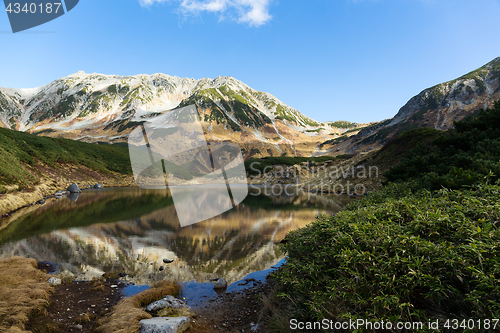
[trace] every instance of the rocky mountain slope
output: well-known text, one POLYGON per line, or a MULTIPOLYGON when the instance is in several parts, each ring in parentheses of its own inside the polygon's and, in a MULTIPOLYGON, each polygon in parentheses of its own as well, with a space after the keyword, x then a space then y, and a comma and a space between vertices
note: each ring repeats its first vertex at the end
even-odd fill
POLYGON ((312 154, 317 144, 331 137, 330 134, 341 133, 343 128, 321 123, 309 118, 285 104, 272 95, 254 90, 242 82, 232 77, 203 78, 199 80, 175 77, 163 74, 128 76, 94 74, 78 73, 56 80, 47 85, 32 89, 20 89, 0 88, 0 126, 53 137, 62 137, 90 142, 115 142, 126 141, 128 134, 141 123, 176 108, 196 104, 209 139, 220 141, 228 140, 238 143, 244 150, 245 155, 305 155, 312 154))
POLYGON ((441 130, 452 128, 454 121, 459 121, 470 115, 476 114, 482 109, 493 107, 494 102, 500 99, 500 56, 487 64, 454 80, 446 82, 424 90, 406 103, 393 118, 370 125, 360 130, 357 134, 350 137, 342 137, 328 141, 321 144, 326 154, 337 154, 367 151, 379 148, 395 134, 405 130, 420 127, 431 127, 441 130))

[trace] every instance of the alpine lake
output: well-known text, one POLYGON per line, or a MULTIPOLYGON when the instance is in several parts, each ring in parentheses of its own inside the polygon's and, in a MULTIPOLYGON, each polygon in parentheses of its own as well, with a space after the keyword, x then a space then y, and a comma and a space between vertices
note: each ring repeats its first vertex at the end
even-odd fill
POLYGON ((171 193, 164 189, 143 189, 135 187, 109 188, 98 190, 91 189, 57 199, 50 199, 44 204, 25 208, 0 221, 0 259, 18 256, 34 258, 39 262, 50 262, 56 270, 52 273, 64 278, 86 281, 101 277, 107 272, 115 272, 128 287, 123 288, 124 296, 129 296, 141 291, 161 280, 168 279, 182 284, 182 296, 189 305, 196 306, 216 295, 211 279, 224 278, 229 283, 226 292, 239 290, 263 281, 268 274, 287 260, 278 245, 290 231, 300 228, 315 220, 317 215, 331 215, 339 211, 353 199, 346 196, 315 194, 288 187, 265 187, 249 186, 247 197, 237 206, 219 215, 204 221, 181 227, 171 193), (170 259, 172 263, 164 263, 162 259, 170 259))

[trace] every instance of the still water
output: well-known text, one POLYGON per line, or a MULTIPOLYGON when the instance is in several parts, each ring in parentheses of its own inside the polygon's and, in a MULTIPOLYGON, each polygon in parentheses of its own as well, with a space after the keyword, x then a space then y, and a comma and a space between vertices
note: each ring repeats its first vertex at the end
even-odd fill
POLYGON ((252 278, 261 279, 274 267, 284 261, 284 256, 277 245, 288 232, 302 227, 315 220, 315 216, 335 214, 349 202, 349 198, 331 195, 318 195, 296 191, 282 191, 270 188, 250 187, 248 196, 241 204, 219 216, 181 228, 170 193, 166 190, 148 190, 137 188, 121 188, 98 190, 86 190, 77 197, 53 199, 42 206, 33 206, 0 221, 0 258, 23 256, 34 258, 38 261, 49 261, 58 264, 58 274, 70 275, 80 280, 90 280, 111 271, 126 274, 125 280, 136 285, 125 291, 131 294, 164 279, 171 279, 183 283, 185 299, 209 296, 214 292, 210 279, 224 277, 229 283, 228 291, 237 290, 242 280, 252 278), (164 258, 175 260, 167 265, 162 262, 164 258))

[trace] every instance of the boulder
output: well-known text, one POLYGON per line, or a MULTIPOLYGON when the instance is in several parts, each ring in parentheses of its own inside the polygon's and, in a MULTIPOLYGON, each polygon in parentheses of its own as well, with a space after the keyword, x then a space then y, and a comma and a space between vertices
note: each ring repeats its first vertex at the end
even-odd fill
POLYGON ((181 316, 179 317, 157 317, 149 319, 144 319, 140 321, 140 328, 139 333, 181 333, 185 331, 189 328, 190 324, 190 319, 187 317, 181 316))
POLYGON ((67 189, 68 192, 73 193, 80 193, 81 191, 76 183, 74 183, 70 185, 67 189))
POLYGON ((167 264, 170 263, 174 262, 175 261, 171 259, 167 259, 165 258, 164 257, 163 262, 167 264))
POLYGON ((93 186, 95 189, 103 189, 104 187, 102 184, 98 183, 93 186))
POLYGON ((61 279, 54 277, 50 277, 52 278, 49 278, 47 282, 48 282, 50 286, 56 286, 61 285, 62 282, 61 279))
POLYGON ((154 302, 150 304, 146 307, 146 311, 151 312, 155 312, 168 307, 172 308, 179 309, 183 307, 188 307, 186 303, 185 302, 170 295, 167 295, 162 299, 154 302))
POLYGON ((224 278, 220 278, 215 282, 214 289, 223 289, 227 288, 227 282, 224 278))

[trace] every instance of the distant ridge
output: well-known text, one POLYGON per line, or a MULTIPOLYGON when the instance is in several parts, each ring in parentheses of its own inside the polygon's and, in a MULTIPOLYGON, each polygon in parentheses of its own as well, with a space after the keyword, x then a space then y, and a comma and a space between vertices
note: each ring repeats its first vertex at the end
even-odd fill
POLYGON ((55 137, 62 137, 91 142, 101 141, 112 142, 125 141, 129 133, 140 123, 146 121, 152 122, 158 115, 178 107, 195 104, 200 114, 207 133, 215 140, 229 140, 243 144, 247 155, 305 155, 314 153, 316 145, 328 138, 330 134, 341 133, 344 129, 317 122, 285 104, 271 94, 255 90, 233 77, 204 78, 199 80, 171 76, 163 74, 125 76, 95 74, 87 74, 80 71, 41 87, 32 89, 14 89, 0 88, 0 126, 55 137))

